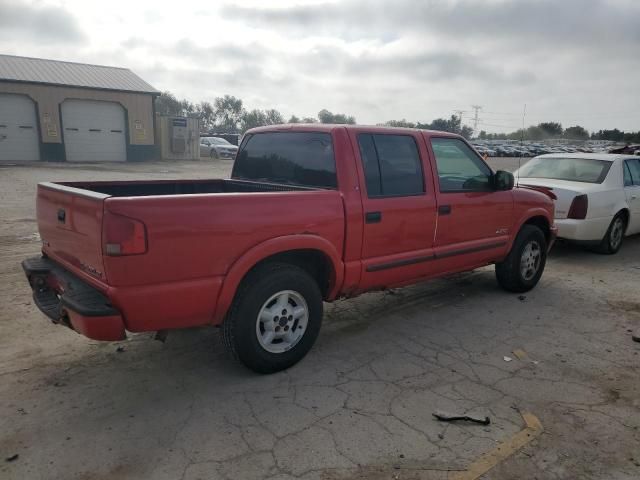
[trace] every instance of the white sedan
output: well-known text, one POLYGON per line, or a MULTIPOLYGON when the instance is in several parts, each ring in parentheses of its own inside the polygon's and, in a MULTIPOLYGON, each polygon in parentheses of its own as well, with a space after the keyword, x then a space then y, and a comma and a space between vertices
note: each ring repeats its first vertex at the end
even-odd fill
POLYGON ((234 159, 238 151, 238 146, 232 144, 223 138, 217 137, 200 137, 200 156, 206 155, 214 159, 234 159))
POLYGON ((517 184, 547 187, 557 196, 555 212, 555 222, 558 228, 558 237, 596 246, 600 252, 614 254, 620 249, 624 237, 640 233, 640 158, 630 155, 574 153, 540 155, 534 158, 514 173, 517 184))

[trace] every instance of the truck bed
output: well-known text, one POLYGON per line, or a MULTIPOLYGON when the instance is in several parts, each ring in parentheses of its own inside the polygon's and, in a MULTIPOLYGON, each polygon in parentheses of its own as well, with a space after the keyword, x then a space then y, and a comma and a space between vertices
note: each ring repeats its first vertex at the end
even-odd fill
POLYGON ((204 180, 162 180, 140 181, 86 182, 60 182, 54 184, 106 195, 112 197, 129 197, 200 194, 219 193, 237 193, 281 191, 307 191, 315 189, 307 187, 230 179, 206 179, 204 180))

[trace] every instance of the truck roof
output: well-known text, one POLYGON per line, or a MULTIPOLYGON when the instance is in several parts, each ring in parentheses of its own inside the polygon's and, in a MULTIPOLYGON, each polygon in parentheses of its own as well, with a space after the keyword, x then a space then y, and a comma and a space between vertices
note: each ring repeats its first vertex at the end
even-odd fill
POLYGON ((245 133, 271 132, 280 131, 303 131, 324 132, 329 133, 336 129, 345 129, 360 132, 364 131, 378 133, 411 133, 420 132, 429 136, 443 136, 461 138, 460 135, 448 132, 410 128, 382 126, 341 124, 308 123, 310 124, 287 124, 273 125, 258 127, 249 130, 245 133))

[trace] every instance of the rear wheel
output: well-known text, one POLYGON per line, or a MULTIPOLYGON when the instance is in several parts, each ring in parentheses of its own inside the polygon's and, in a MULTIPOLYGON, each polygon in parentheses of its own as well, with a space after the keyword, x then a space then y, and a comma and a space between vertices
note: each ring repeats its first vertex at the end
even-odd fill
POLYGON ((626 227, 626 219, 623 213, 618 213, 612 221, 608 229, 599 246, 598 251, 605 254, 614 254, 618 252, 622 245, 626 227))
POLYGON ((308 273, 296 266, 285 264, 269 264, 251 273, 244 281, 237 294, 230 312, 223 324, 223 339, 226 347, 233 355, 249 368, 259 373, 271 373, 291 367, 305 356, 315 342, 320 329, 323 312, 322 295, 316 282, 308 273))
POLYGON ((497 281, 503 289, 513 292, 525 292, 535 287, 539 280, 544 270, 547 254, 547 244, 545 236, 541 229, 533 225, 524 225, 519 232, 507 257, 503 262, 496 264, 495 269, 497 281))

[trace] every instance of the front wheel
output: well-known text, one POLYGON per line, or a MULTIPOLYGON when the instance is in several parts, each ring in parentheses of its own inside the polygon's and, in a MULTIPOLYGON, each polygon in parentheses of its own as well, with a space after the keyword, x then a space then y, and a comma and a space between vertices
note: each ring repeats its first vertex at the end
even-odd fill
POLYGON ((210 151, 210 158, 213 159, 219 159, 219 156, 216 150, 212 148, 210 151))
POLYGON ((232 307, 222 326, 224 344, 233 355, 249 368, 259 373, 273 373, 290 367, 302 359, 312 347, 319 333, 323 314, 322 296, 316 281, 305 271, 296 266, 285 264, 268 264, 251 273, 243 282, 237 294, 232 307))
POLYGON ((541 229, 533 225, 524 225, 517 236, 510 252, 503 262, 496 264, 495 269, 497 281, 502 288, 508 291, 521 293, 528 291, 535 287, 542 275, 546 263, 547 253, 547 244, 545 236, 541 229))

